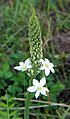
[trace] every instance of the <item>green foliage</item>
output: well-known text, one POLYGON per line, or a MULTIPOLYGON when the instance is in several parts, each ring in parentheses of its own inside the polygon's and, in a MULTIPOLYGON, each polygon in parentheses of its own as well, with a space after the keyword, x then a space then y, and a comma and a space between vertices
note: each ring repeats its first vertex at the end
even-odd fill
POLYGON ((68 112, 70 111, 70 107, 65 110, 64 107, 63 110, 61 109, 61 111, 60 110, 59 111, 57 110, 58 119, 66 119, 66 118, 69 119, 70 118, 70 116, 68 115, 68 112), (62 112, 62 113, 61 112, 62 112))
POLYGON ((6 95, 1 97, 0 108, 0 118, 3 119, 12 119, 10 118, 15 119, 13 118, 18 119, 19 118, 20 119, 22 118, 18 117, 17 116, 17 112, 18 111, 14 110, 13 109, 15 105, 15 104, 12 97, 9 97, 6 93, 6 95))
MULTIPOLYGON (((0 90, 3 90, 4 93, 4 89, 6 91, 7 89, 9 93, 13 96, 15 96, 17 94, 18 96, 17 92, 20 93, 24 90, 26 89, 24 88, 28 85, 27 80, 29 80, 25 73, 19 72, 18 73, 16 77, 16 75, 10 68, 10 64, 9 66, 8 62, 7 62, 3 63, 3 64, 0 70, 0 80, 1 78, 0 86, 0 90)), ((0 94, 1 96, 1 91, 0 94)))
POLYGON ((57 97, 64 88, 64 84, 60 83, 62 82, 57 82, 57 83, 53 85, 50 83, 51 89, 50 87, 50 91, 51 101, 55 101, 56 102, 57 101, 57 97), (52 86, 51 87, 51 85, 52 85, 52 86))
POLYGON ((3 62, 2 69, 0 71, 0 78, 3 78, 7 79, 11 78, 13 74, 9 69, 10 68, 8 63, 6 61, 4 64, 3 62))
POLYGON ((21 72, 19 72, 17 76, 15 76, 10 80, 14 81, 13 85, 9 85, 8 90, 14 97, 17 93, 21 93, 24 89, 25 92, 25 86, 27 86, 28 85, 27 80, 30 80, 26 78, 25 73, 21 72))

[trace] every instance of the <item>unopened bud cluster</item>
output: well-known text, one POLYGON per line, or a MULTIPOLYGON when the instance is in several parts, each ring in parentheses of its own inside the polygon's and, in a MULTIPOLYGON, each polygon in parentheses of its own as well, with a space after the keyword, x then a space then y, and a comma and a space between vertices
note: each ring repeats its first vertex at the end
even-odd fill
POLYGON ((39 65, 39 61, 42 57, 42 43, 41 34, 39 22, 34 9, 33 10, 32 15, 29 20, 29 25, 28 34, 29 38, 30 52, 32 65, 35 67, 38 67, 39 65))

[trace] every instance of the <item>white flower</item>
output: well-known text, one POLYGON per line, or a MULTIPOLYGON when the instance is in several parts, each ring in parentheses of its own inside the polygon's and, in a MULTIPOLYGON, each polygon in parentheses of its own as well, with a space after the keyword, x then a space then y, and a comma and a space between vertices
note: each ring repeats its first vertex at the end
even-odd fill
POLYGON ((19 62, 19 66, 15 66, 14 69, 18 70, 19 72, 19 70, 24 71, 28 69, 32 68, 31 63, 29 59, 29 58, 24 62, 19 62))
POLYGON ((33 79, 33 86, 29 87, 27 90, 30 92, 36 92, 35 94, 36 100, 39 96, 41 92, 42 95, 48 96, 46 95, 46 91, 49 92, 49 91, 46 87, 42 87, 46 84, 46 80, 44 76, 40 81, 41 82, 37 81, 39 80, 33 79))
POLYGON ((47 59, 45 57, 45 61, 42 59, 40 59, 40 61, 42 64, 41 68, 39 69, 41 70, 45 70, 45 74, 47 77, 50 73, 50 70, 53 74, 54 72, 54 68, 52 67, 54 67, 53 63, 52 63, 47 59))

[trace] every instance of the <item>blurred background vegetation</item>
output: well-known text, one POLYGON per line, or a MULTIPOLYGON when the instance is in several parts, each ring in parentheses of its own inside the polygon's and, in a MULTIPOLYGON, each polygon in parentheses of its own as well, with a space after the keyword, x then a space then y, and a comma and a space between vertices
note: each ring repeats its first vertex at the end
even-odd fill
MULTIPOLYGON (((37 15, 38 16, 41 28, 43 45, 43 51, 44 57, 47 57, 50 61, 54 63, 55 67, 55 74, 51 74, 50 76, 46 78, 49 90, 50 90, 50 98, 51 102, 61 102, 69 105, 70 103, 70 7, 70 0, 1 0, 0 3, 0 97, 2 97, 1 102, 4 100, 4 104, 8 104, 7 103, 6 101, 10 101, 9 102, 12 103, 12 98, 11 100, 7 99, 13 97, 20 98, 25 98, 26 96, 26 90, 28 86, 28 82, 29 78, 25 73, 15 71, 13 67, 17 65, 18 65, 19 61, 23 61, 27 58, 30 57, 29 51, 28 30, 28 24, 29 18, 31 15, 31 6, 33 5, 36 11, 37 15)), ((65 110, 68 108, 62 108, 55 106, 56 107, 52 107, 48 106, 50 107, 43 107, 42 109, 34 110, 32 109, 30 113, 36 113, 36 115, 30 117, 33 119, 46 119, 48 116, 48 119, 63 119, 70 118, 70 113, 68 113, 69 110, 65 110), (66 115, 62 114, 66 111, 66 115)), ((21 118, 16 117, 11 116, 13 115, 16 114, 17 116, 16 112, 13 112, 10 117, 12 117, 12 119, 22 119, 23 114, 21 110, 20 113, 21 118)), ((16 102, 16 106, 17 108, 17 104, 20 108, 24 102, 16 102)), ((43 96, 39 98, 45 101, 49 100, 47 98, 43 96)), ((8 105, 3 105, 3 103, 1 103, 0 107, 4 107, 8 105)), ((1 118, 6 119, 5 118, 2 111, 0 111, 3 116, 1 118)), ((34 93, 32 96, 33 100, 34 98, 34 93)), ((10 108, 14 107, 14 105, 10 108)), ((41 103, 37 104, 40 105, 40 104, 41 103)))

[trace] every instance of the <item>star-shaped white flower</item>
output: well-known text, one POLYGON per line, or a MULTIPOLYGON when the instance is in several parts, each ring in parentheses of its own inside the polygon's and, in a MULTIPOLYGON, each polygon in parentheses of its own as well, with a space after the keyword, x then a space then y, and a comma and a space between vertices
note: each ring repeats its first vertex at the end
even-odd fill
POLYGON ((15 66, 14 69, 18 70, 19 72, 19 70, 24 71, 28 69, 32 68, 31 63, 29 59, 29 58, 24 62, 19 62, 19 66, 15 66))
POLYGON ((50 92, 49 91, 46 87, 43 86, 46 84, 46 80, 44 76, 40 81, 41 82, 37 81, 39 80, 33 79, 33 86, 29 87, 27 90, 30 92, 36 92, 35 95, 36 99, 39 97, 40 93, 43 95, 47 96, 46 92, 50 92))
POLYGON ((54 68, 52 67, 54 67, 53 63, 52 63, 47 59, 45 57, 45 61, 42 59, 40 59, 40 61, 42 64, 41 68, 39 69, 41 70, 45 70, 45 74, 47 77, 50 73, 50 70, 53 74, 54 72, 54 68))

